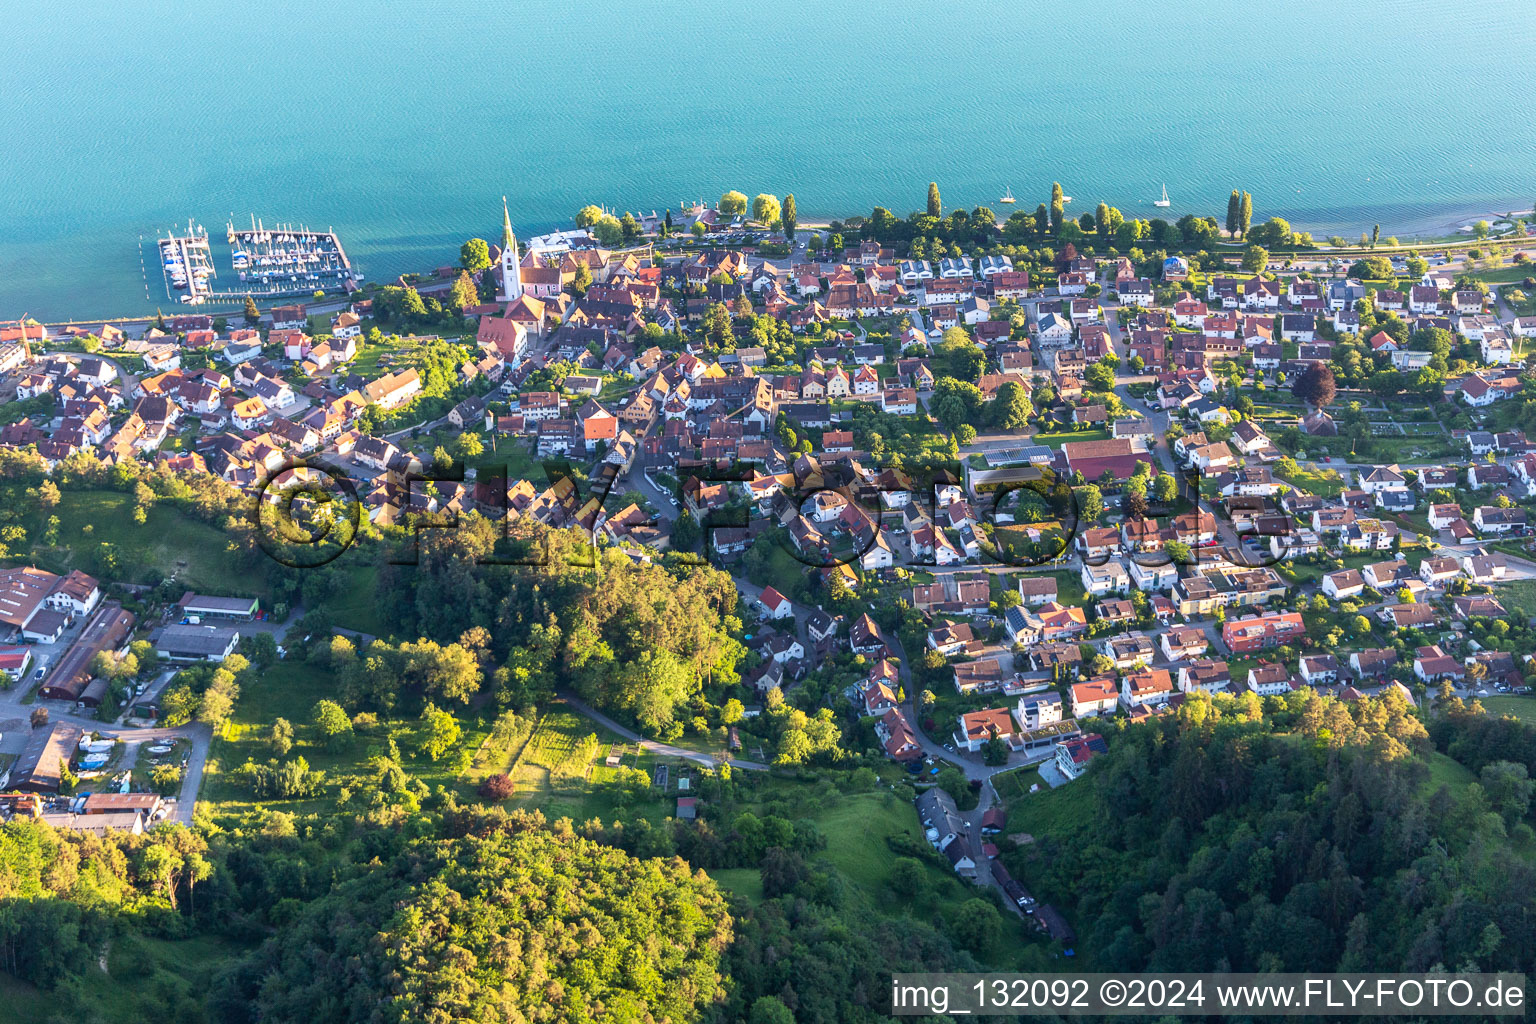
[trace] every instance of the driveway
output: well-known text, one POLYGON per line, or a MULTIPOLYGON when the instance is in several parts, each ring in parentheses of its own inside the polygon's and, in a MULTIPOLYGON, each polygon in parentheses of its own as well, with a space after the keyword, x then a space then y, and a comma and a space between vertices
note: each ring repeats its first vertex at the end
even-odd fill
POLYGON ((179 823, 191 826, 196 800, 198 796, 212 737, 211 728, 204 724, 189 727, 192 749, 188 759, 182 787, 179 795, 175 819, 179 823))
POLYGON ((767 770, 770 766, 757 761, 718 758, 685 748, 644 738, 634 731, 618 723, 597 711, 570 693, 561 693, 561 699, 570 707, 627 740, 655 754, 684 759, 709 767, 716 767, 722 764, 729 764, 734 767, 752 770, 767 770))

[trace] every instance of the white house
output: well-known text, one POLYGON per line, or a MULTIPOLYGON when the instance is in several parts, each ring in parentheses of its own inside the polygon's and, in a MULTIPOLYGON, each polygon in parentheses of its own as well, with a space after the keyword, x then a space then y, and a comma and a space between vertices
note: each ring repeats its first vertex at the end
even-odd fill
POLYGON ((1070 344, 1072 337, 1072 327, 1068 320, 1055 313, 1049 313, 1040 319, 1037 334, 1039 342, 1044 346, 1070 344))
POLYGON ((1397 464, 1358 469, 1360 489, 1372 494, 1385 489, 1399 489, 1407 487, 1406 478, 1397 464))
POLYGON ((1102 713, 1113 712, 1119 702, 1119 691, 1112 679, 1104 678, 1075 683, 1071 687, 1072 716, 1076 718, 1094 717, 1102 713))
POLYGON ((1096 596, 1113 593, 1124 594, 1130 590, 1130 577, 1123 563, 1117 560, 1111 560, 1101 565, 1083 564, 1080 575, 1085 591, 1090 594, 1096 596))
POLYGON ((1129 567, 1129 575, 1136 588, 1146 593, 1171 591, 1178 580, 1178 567, 1171 562, 1154 565, 1146 565, 1133 557, 1129 567))
POLYGON ((1167 669, 1155 668, 1132 673, 1124 677, 1122 681, 1120 697, 1122 704, 1128 709, 1144 705, 1165 703, 1172 697, 1174 690, 1172 678, 1167 669))
POLYGON ((764 588, 756 603, 762 611, 762 617, 767 619, 774 620, 787 618, 793 616, 793 607, 791 602, 773 587, 769 586, 764 588))
POLYGON ((1343 600, 1361 595, 1365 587, 1365 581, 1361 572, 1354 569, 1344 569, 1324 575, 1320 588, 1324 594, 1336 600, 1343 600))

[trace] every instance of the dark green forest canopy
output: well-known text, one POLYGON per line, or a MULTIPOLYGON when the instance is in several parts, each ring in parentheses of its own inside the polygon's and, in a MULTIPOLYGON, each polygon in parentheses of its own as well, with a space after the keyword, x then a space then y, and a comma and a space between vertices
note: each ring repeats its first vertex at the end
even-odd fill
POLYGON ((390 863, 345 883, 311 904, 227 976, 215 999, 223 1021, 319 1024, 435 1024, 471 1020, 487 1024, 668 1020, 681 1024, 696 1020, 724 994, 718 963, 732 936, 732 920, 714 883, 679 859, 641 859, 578 837, 530 831, 414 845, 390 863))
POLYGON ((1536 761, 1536 733, 1521 723, 1466 712, 1457 704, 1434 719, 1434 739, 1481 775, 1455 787, 1430 781, 1431 737, 1400 695, 1348 703, 1302 690, 1261 710, 1257 699, 1195 698, 1162 722, 1119 728, 1112 750, 1069 795, 1089 805, 1071 827, 1003 857, 1010 868, 1074 910, 1080 933, 1103 969, 1286 971, 1419 971, 1433 968, 1525 971, 1536 958, 1536 872, 1533 868, 1529 770, 1536 761))
MULTIPOLYGON (((445 644, 457 642, 470 630, 485 630, 488 659, 500 666, 489 673, 488 685, 501 703, 521 708, 549 698, 559 686, 569 686, 604 709, 618 711, 651 732, 666 735, 681 705, 711 686, 717 695, 739 681, 738 666, 743 656, 736 587, 728 573, 670 558, 663 564, 636 564, 616 549, 592 549, 577 531, 553 531, 517 521, 508 527, 471 514, 452 531, 423 531, 417 565, 389 565, 379 576, 379 602, 388 623, 400 636, 417 636, 445 644), (495 559, 543 564, 486 564, 495 559)), ((361 672, 365 689, 390 675, 388 659, 361 672)), ((359 699, 379 703, 381 696, 363 693, 359 699)))

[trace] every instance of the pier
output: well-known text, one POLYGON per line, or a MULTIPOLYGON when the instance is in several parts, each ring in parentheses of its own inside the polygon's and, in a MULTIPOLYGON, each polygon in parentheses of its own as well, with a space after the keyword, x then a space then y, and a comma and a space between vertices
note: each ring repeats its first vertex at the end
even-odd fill
POLYGON ((321 231, 284 224, 269 228, 252 215, 250 228, 236 228, 232 221, 226 226, 231 268, 236 282, 233 287, 219 288, 206 228, 189 221, 184 235, 173 231, 157 241, 167 297, 188 304, 242 304, 248 295, 259 300, 311 295, 316 292, 338 292, 344 295, 356 290, 364 275, 354 271, 337 234, 332 230, 321 231))
POLYGON ((241 284, 238 297, 243 300, 244 295, 267 296, 294 295, 334 289, 354 291, 362 275, 355 274, 338 236, 332 230, 318 231, 301 226, 279 225, 269 229, 253 215, 249 228, 236 228, 232 222, 227 226, 227 236, 231 251, 231 264, 241 284))
POLYGON ((167 297, 173 297, 175 292, 182 292, 179 301, 189 304, 200 304, 209 300, 214 293, 209 282, 217 276, 213 263, 206 230, 189 220, 186 234, 178 236, 168 231, 167 237, 157 241, 167 297))

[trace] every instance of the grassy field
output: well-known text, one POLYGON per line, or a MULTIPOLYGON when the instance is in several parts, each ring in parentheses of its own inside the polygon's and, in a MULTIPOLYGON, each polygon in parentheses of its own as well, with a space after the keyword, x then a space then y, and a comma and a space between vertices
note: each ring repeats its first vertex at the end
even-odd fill
POLYGON ((377 377, 386 372, 391 372, 415 346, 414 341, 396 336, 386 335, 379 345, 363 344, 357 358, 348 366, 348 370, 369 379, 377 377))
POLYGON ((1309 469, 1304 465, 1299 467, 1299 472, 1288 475, 1276 473, 1282 479, 1298 488, 1323 497, 1335 497, 1344 489, 1345 483, 1339 471, 1331 469, 1309 469))
MULTIPOLYGON (((510 801, 514 805, 540 808, 548 818, 570 817, 577 822, 595 817, 610 821, 622 813, 638 814, 657 822, 675 810, 677 770, 684 762, 663 758, 672 767, 666 792, 653 789, 650 798, 636 802, 623 800, 607 785, 619 772, 603 763, 612 744, 623 742, 621 738, 572 710, 557 705, 546 713, 507 769, 517 787, 510 801)), ((629 744, 621 767, 638 768, 652 775, 658 762, 653 756, 629 744)))
POLYGON ((763 888, 760 871, 755 868, 736 868, 732 869, 713 869, 708 872, 720 887, 728 892, 744 897, 754 904, 761 902, 763 898, 763 888))
POLYGON ((1505 284, 1523 282, 1527 277, 1536 276, 1536 268, 1529 264, 1523 265, 1514 264, 1507 266, 1494 268, 1484 267, 1475 268, 1467 272, 1467 276, 1491 284, 1505 284))
MULTIPOLYGON (((890 793, 850 794, 812 818, 827 838, 827 848, 821 856, 868 896, 879 912, 895 917, 910 916, 929 921, 936 915, 950 913, 974 893, 950 871, 933 862, 925 862, 927 881, 924 892, 914 899, 892 899, 888 885, 894 859, 886 839, 903 834, 922 842, 920 825, 912 805, 895 799, 890 793)), ((1008 924, 994 948, 984 952, 989 963, 1014 964, 1026 946, 1017 940, 1025 929, 1015 916, 1005 911, 1003 917, 1008 924)))
POLYGON ((1026 795, 1009 808, 1008 832, 1024 832, 1032 835, 1061 834, 1092 826, 1097 810, 1092 800, 1086 799, 1082 788, 1069 783, 1057 789, 1044 789, 1040 792, 1026 795))
POLYGON ((1475 780, 1474 774, 1466 767, 1445 754, 1435 752, 1430 755, 1429 760, 1430 775, 1425 784, 1426 791, 1433 792, 1443 785, 1451 788, 1454 793, 1475 780))
MULTIPOLYGON (((1336 571, 1331 562, 1326 565, 1313 565, 1288 560, 1281 567, 1288 576, 1292 577, 1292 582, 1304 583, 1309 582, 1317 582, 1327 573, 1336 571)), ((1367 565, 1386 560, 1390 552, 1370 552, 1349 554, 1340 559, 1344 568, 1360 569, 1367 565)))
MULTIPOLYGON (((1010 811, 1019 801, 1031 799, 1040 793, 1030 794, 1031 785, 1039 785, 1042 793, 1047 788, 1044 784, 1037 767, 1006 772, 993 777, 992 784, 1005 809, 1010 811)), ((1005 832, 1014 830, 1005 827, 1005 832)))
POLYGON ((1490 714, 1503 716, 1508 715, 1516 717, 1525 722, 1536 724, 1536 698, 1516 696, 1490 696, 1479 699, 1490 714))
POLYGON ((1456 456, 1459 450, 1451 443, 1448 435, 1433 436, 1413 436, 1407 437, 1381 436, 1373 437, 1369 443, 1371 461, 1384 462, 1414 461, 1431 458, 1456 456))
POLYGON ((378 729, 368 735, 357 735, 339 748, 324 744, 311 723, 314 705, 321 699, 339 700, 339 680, 330 669, 306 662, 281 661, 244 688, 228 726, 213 741, 200 795, 200 806, 208 806, 217 819, 259 815, 268 808, 298 813, 322 811, 330 806, 347 774, 368 772, 366 765, 372 754, 385 752, 388 736, 393 736, 401 753, 404 771, 431 787, 442 785, 468 799, 474 791, 467 778, 461 778, 457 761, 460 750, 478 750, 488 733, 492 709, 480 713, 452 706, 463 733, 458 744, 435 763, 418 752, 422 729, 417 718, 381 718, 378 729), (274 718, 285 717, 295 728, 295 745, 287 757, 304 756, 311 768, 328 772, 321 794, 306 800, 258 801, 229 774, 249 759, 264 762, 273 756, 267 741, 274 718))
POLYGON ((1511 614, 1523 614, 1528 617, 1536 616, 1536 579, 1497 584, 1494 594, 1511 614))
POLYGON ((379 614, 376 590, 378 569, 377 564, 359 564, 349 570, 349 582, 338 595, 327 602, 325 607, 335 625, 376 636, 382 636, 387 632, 379 614))
POLYGON ((134 523, 132 513, 134 502, 131 494, 105 490, 65 491, 58 506, 48 514, 14 486, 0 488, 0 500, 28 510, 22 521, 31 546, 30 557, 39 567, 61 573, 75 568, 125 582, 157 582, 162 578, 174 576, 192 589, 226 595, 268 597, 263 579, 236 568, 235 555, 227 550, 231 539, 217 528, 186 516, 170 504, 157 504, 148 511, 145 524, 134 523), (47 521, 49 514, 59 519, 57 543, 47 544, 47 521))

